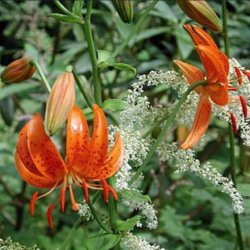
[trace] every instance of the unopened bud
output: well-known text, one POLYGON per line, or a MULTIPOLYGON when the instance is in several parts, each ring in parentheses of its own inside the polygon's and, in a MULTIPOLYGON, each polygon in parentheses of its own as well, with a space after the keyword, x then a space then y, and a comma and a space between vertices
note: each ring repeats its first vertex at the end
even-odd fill
POLYGON ((7 84, 12 83, 18 83, 28 79, 32 77, 32 76, 35 71, 35 67, 31 64, 29 59, 25 58, 23 58, 15 60, 8 65, 1 74, 1 80, 5 83, 7 84))
POLYGON ((222 30, 222 25, 220 20, 209 4, 204 0, 177 0, 178 3, 180 7, 188 17, 202 25, 206 26, 207 27, 216 32, 221 32, 222 30))
POLYGON ((116 10, 118 13, 123 22, 128 23, 132 22, 133 18, 133 0, 112 0, 113 5, 116 10))
POLYGON ((66 120, 75 103, 75 96, 74 77, 71 72, 63 72, 58 78, 53 86, 46 106, 45 123, 45 128, 48 135, 53 135, 63 124, 66 120))

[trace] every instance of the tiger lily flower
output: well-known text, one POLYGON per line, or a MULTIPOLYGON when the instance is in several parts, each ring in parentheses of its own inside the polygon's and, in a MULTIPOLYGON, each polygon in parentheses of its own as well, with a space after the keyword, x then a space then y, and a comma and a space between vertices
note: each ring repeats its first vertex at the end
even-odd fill
POLYGON ((94 104, 93 109, 94 116, 92 136, 90 138, 88 126, 85 116, 77 106, 74 106, 68 117, 66 130, 67 134, 66 141, 66 159, 64 160, 51 139, 45 132, 41 115, 37 114, 23 127, 19 135, 17 144, 15 157, 17 170, 24 181, 37 188, 46 189, 50 189, 45 193, 39 195, 37 191, 33 195, 30 202, 30 214, 34 216, 35 201, 46 196, 53 192, 56 188, 60 187, 60 195, 58 200, 55 204, 51 204, 47 210, 47 219, 50 227, 53 228, 52 213, 53 209, 59 201, 62 213, 65 208, 65 194, 68 189, 73 210, 77 211, 79 207, 74 197, 73 186, 80 186, 83 190, 86 202, 89 201, 88 188, 103 190, 104 201, 108 203, 109 193, 117 200, 118 198, 116 191, 108 185, 106 179, 114 175, 118 170, 122 162, 124 149, 120 134, 116 135, 114 144, 112 148, 108 151, 108 133, 106 117, 102 109, 98 105, 94 104))
POLYGON ((226 56, 220 51, 218 49, 211 46, 203 45, 197 45, 196 48, 198 52, 200 57, 206 73, 205 77, 202 71, 198 68, 194 66, 184 62, 176 60, 174 61, 181 70, 190 85, 196 82, 206 80, 207 84, 204 86, 200 86, 196 88, 196 92, 200 95, 200 99, 191 131, 188 136, 184 142, 181 146, 182 149, 186 149, 190 148, 195 145, 206 131, 208 127, 210 120, 212 109, 211 100, 215 103, 220 106, 224 106, 228 103, 229 99, 228 90, 228 78, 227 80, 228 72, 227 68, 228 61, 226 56))
MULTIPOLYGON (((200 86, 195 89, 200 96, 200 100, 197 109, 193 125, 190 133, 186 139, 181 145, 181 148, 186 149, 190 148, 195 145, 206 131, 208 127, 212 110, 211 101, 220 106, 224 106, 227 105, 231 98, 229 96, 229 91, 236 91, 237 87, 229 85, 228 77, 229 69, 229 61, 226 55, 222 52, 221 52, 212 38, 209 34, 197 26, 185 24, 184 28, 189 34, 195 46, 205 70, 206 73, 204 77, 202 70, 192 65, 176 60, 174 61, 181 70, 186 78, 189 84, 192 84, 196 82, 205 80, 208 83, 204 86, 200 86)), ((239 100, 241 104, 244 117, 247 117, 247 104, 243 96, 239 96, 239 100)), ((237 129, 236 118, 234 114, 230 112, 230 116, 234 132, 236 135, 237 129)), ((241 75, 238 68, 236 69, 237 79, 240 85, 242 82, 241 75)))

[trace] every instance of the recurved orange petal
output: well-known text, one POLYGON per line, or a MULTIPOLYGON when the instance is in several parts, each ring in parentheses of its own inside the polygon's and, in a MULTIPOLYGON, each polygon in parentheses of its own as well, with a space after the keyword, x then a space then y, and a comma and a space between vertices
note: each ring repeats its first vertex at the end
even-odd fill
POLYGON ((207 95, 203 94, 200 97, 200 99, 196 113, 192 128, 190 133, 185 141, 181 146, 182 149, 186 149, 190 148, 196 144, 201 138, 202 136, 206 131, 208 127, 211 115, 211 104, 207 95))
MULTIPOLYGON (((102 166, 103 162, 106 157, 108 153, 108 130, 107 123, 105 115, 103 111, 98 105, 94 104, 93 107, 94 116, 93 131, 90 146, 91 152, 90 152, 88 164, 85 169, 85 174, 92 176, 96 174, 97 173, 99 168, 102 166)), ((81 177, 85 178, 84 176, 81 177)))
POLYGON ((26 167, 22 161, 20 156, 18 152, 16 152, 15 156, 15 160, 17 169, 23 180, 29 184, 34 186, 38 188, 51 188, 55 185, 57 180, 49 178, 44 176, 38 175, 32 172, 27 168, 26 167))
POLYGON ((21 160, 25 167, 34 174, 42 176, 41 172, 37 169, 30 155, 30 153, 28 147, 27 137, 27 133, 29 126, 29 124, 26 124, 21 130, 19 134, 19 136, 17 144, 17 153, 18 153, 21 160))
POLYGON ((73 168, 76 172, 81 173, 81 169, 85 167, 87 165, 90 153, 90 149, 89 145, 90 145, 89 131, 87 122, 85 117, 83 113, 80 109, 79 107, 75 106, 72 110, 68 118, 67 125, 67 130, 66 153, 66 161, 68 168, 73 168))
POLYGON ((50 138, 46 134, 44 130, 43 123, 41 115, 37 114, 28 122, 27 127, 27 139, 30 155, 36 167, 39 171, 41 173, 45 176, 54 180, 57 179, 57 180, 62 179, 64 174, 67 170, 63 161, 56 147, 50 138))
MULTIPOLYGON (((174 62, 181 70, 183 74, 186 78, 188 82, 190 85, 197 82, 204 80, 204 76, 201 70, 198 68, 192 65, 178 60, 174 60, 174 62)), ((196 92, 200 94, 202 92, 203 88, 204 87, 200 86, 196 88, 196 92)))
POLYGON ((124 155, 124 148, 121 136, 119 135, 121 134, 116 134, 115 141, 114 145, 110 151, 102 166, 100 166, 94 175, 88 175, 86 178, 89 180, 97 180, 106 179, 114 175, 119 169, 122 163, 122 162, 124 155))
POLYGON ((184 28, 189 34, 193 42, 196 46, 199 45, 205 45, 210 46, 216 49, 218 49, 218 48, 212 37, 209 34, 199 27, 194 25, 185 24, 184 27, 184 28))
POLYGON ((206 71, 207 81, 208 79, 208 84, 218 84, 218 83, 225 86, 226 87, 228 86, 228 82, 227 75, 228 77, 227 64, 228 60, 222 52, 209 46, 200 45, 196 47, 201 59, 203 65, 206 71))

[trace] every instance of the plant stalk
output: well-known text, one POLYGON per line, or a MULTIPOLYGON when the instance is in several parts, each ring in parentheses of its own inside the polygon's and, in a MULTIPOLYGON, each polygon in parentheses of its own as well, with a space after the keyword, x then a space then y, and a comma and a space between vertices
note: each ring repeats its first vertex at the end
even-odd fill
POLYGON ((107 233, 112 233, 112 232, 101 220, 97 214, 93 206, 91 201, 89 201, 88 204, 93 216, 94 217, 96 221, 103 230, 107 233))
POLYGON ((46 77, 43 72, 38 62, 32 61, 31 64, 33 64, 35 67, 37 71, 41 78, 43 84, 48 93, 52 92, 51 91, 51 88, 48 82, 46 77))
POLYGON ((72 72, 76 81, 76 83, 82 95, 88 106, 92 109, 92 104, 85 91, 83 87, 82 86, 81 80, 80 79, 78 75, 75 70, 74 68, 72 71, 72 72))
MULTIPOLYGON (((236 189, 237 186, 236 172, 235 155, 235 144, 234 135, 233 131, 232 124, 229 124, 229 129, 228 127, 229 133, 230 150, 231 174, 232 180, 236 189)), ((229 41, 228 32, 227 19, 228 19, 227 15, 226 0, 222 0, 222 6, 223 26, 224 44, 226 56, 227 54, 228 58, 230 54, 229 45, 229 41)), ((244 246, 241 229, 239 218, 239 214, 234 213, 234 220, 236 231, 238 241, 238 245, 240 250, 244 250, 244 246)))
POLYGON ((102 103, 102 93, 100 77, 99 70, 98 66, 97 61, 96 51, 94 43, 93 38, 91 27, 91 15, 93 0, 88 0, 87 3, 86 17, 84 25, 84 32, 88 47, 89 54, 92 67, 93 81, 94 91, 94 95, 96 104, 101 105, 102 103))

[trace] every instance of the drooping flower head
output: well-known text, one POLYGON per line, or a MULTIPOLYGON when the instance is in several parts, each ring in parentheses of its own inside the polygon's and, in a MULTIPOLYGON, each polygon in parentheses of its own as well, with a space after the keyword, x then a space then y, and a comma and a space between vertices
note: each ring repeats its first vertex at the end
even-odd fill
POLYGON ((193 126, 190 133, 185 141, 181 146, 181 148, 186 149, 191 147, 197 143, 208 128, 209 123, 211 115, 212 108, 211 104, 211 100, 218 105, 223 106, 228 103, 228 79, 227 79, 229 67, 228 60, 226 56, 219 50, 209 35, 199 28, 186 25, 185 27, 191 35, 191 37, 196 45, 196 49, 199 55, 205 70, 205 76, 200 69, 194 66, 187 63, 176 60, 174 61, 182 71, 187 80, 189 84, 192 84, 201 81, 206 80, 207 82, 206 86, 201 86, 196 89, 196 91, 200 96, 200 100, 197 109, 194 121, 193 126))
MULTIPOLYGON (((186 149, 190 148, 195 145, 206 131, 208 127, 211 115, 212 109, 211 101, 220 106, 226 106, 230 100, 229 95, 229 90, 236 90, 236 88, 229 85, 228 77, 229 71, 229 61, 226 55, 220 51, 210 35, 197 26, 189 25, 184 25, 185 30, 186 29, 193 41, 202 63, 205 71, 205 76, 199 68, 184 62, 176 60, 174 61, 182 71, 188 82, 190 84, 205 80, 207 85, 196 88, 196 92, 200 95, 200 99, 191 131, 187 138, 181 146, 181 148, 186 149)), ((239 97, 242 106, 244 115, 247 116, 246 106, 242 96, 239 97)), ((234 118, 233 114, 229 115, 234 118)))
POLYGON ((4 83, 8 84, 13 83, 18 83, 28 79, 32 77, 32 76, 35 71, 35 67, 31 64, 29 59, 27 58, 21 58, 16 60, 15 60, 8 65, 6 67, 2 73, 1 74, 1 79, 4 83))
MULTIPOLYGON (((108 151, 108 139, 107 122, 103 110, 96 105, 93 105, 94 120, 92 136, 90 138, 88 126, 85 116, 77 106, 73 108, 68 118, 67 125, 66 156, 66 160, 63 159, 49 136, 45 132, 41 115, 37 114, 24 126, 19 135, 16 150, 16 163, 17 169, 22 178, 29 184, 38 188, 48 188, 49 192, 39 195, 37 191, 32 196, 30 204, 30 213, 34 216, 34 208, 36 200, 48 195, 58 187, 61 188, 59 200, 62 213, 65 207, 65 194, 68 188, 73 211, 78 209, 78 204, 75 200, 73 189, 73 185, 81 187, 84 192, 86 202, 88 202, 88 188, 99 189, 103 190, 104 199, 107 203, 110 192, 116 200, 118 198, 114 189, 106 183, 106 179, 114 175, 118 170, 121 164, 123 157, 123 145, 122 140, 119 134, 116 134, 114 146, 108 151)), ((52 211, 56 203, 49 206, 47 212, 47 216, 50 227, 53 227, 52 216, 52 211)))

